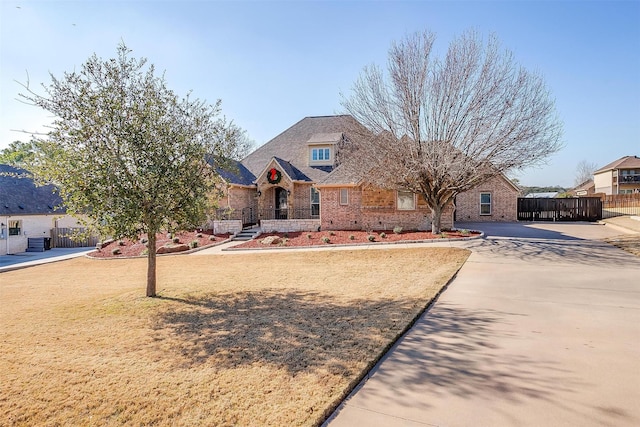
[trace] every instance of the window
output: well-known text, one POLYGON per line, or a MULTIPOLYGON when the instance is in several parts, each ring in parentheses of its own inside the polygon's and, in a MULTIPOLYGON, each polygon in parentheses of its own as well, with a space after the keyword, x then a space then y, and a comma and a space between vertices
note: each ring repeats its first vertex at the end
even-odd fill
POLYGON ((330 161, 331 157, 330 148, 313 148, 311 151, 311 160, 315 162, 323 162, 330 161))
POLYGON ((312 187, 310 190, 311 192, 311 216, 314 217, 318 217, 320 213, 320 197, 319 193, 316 189, 312 187))
POLYGON ((492 198, 491 193, 480 193, 480 215, 491 215, 492 213, 492 198))
POLYGON ((409 191, 397 191, 397 210, 415 210, 415 198, 413 193, 409 191))
POLYGON ((340 189, 340 205, 348 205, 349 201, 349 197, 348 189, 344 188, 340 189))
POLYGON ((9 236, 15 236, 20 235, 21 231, 21 220, 11 220, 7 222, 9 226, 9 230, 8 232, 9 236))

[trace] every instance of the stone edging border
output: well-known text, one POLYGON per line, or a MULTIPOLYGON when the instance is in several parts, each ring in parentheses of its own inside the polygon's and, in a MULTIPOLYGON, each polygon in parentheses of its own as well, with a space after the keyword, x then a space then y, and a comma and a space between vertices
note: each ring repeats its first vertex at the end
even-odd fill
MULTIPOLYGON (((233 236, 221 241, 216 241, 215 243, 187 250, 188 251, 177 252, 162 254, 157 254, 156 257, 160 257, 174 255, 182 255, 194 253, 202 250, 207 249, 230 242, 231 242, 234 236, 233 236)), ((84 257, 94 260, 106 261, 111 260, 133 259, 142 258, 147 258, 147 255, 130 256, 116 257, 93 257, 88 255, 94 251, 84 254, 84 257)))
POLYGON ((466 241, 479 239, 485 237, 484 231, 476 230, 468 230, 471 232, 480 233, 476 236, 457 238, 444 238, 415 240, 409 240, 389 242, 378 241, 372 242, 347 244, 330 244, 306 246, 271 246, 252 248, 242 248, 232 247, 220 249, 222 252, 229 251, 257 251, 287 249, 296 249, 300 250, 309 249, 318 249, 316 248, 328 249, 340 247, 354 247, 376 245, 412 244, 419 243, 432 243, 445 242, 466 241))

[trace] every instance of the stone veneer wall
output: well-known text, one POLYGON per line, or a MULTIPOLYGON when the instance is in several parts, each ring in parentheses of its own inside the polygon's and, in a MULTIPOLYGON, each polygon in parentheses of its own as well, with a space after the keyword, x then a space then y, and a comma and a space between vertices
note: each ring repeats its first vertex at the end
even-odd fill
POLYGON ((266 233, 275 232, 294 232, 317 231, 321 225, 320 220, 318 219, 293 219, 291 220, 260 220, 260 226, 261 230, 266 233))
POLYGON ((228 233, 233 234, 238 233, 242 231, 242 220, 215 220, 211 221, 207 224, 207 227, 213 229, 215 234, 221 234, 228 233))

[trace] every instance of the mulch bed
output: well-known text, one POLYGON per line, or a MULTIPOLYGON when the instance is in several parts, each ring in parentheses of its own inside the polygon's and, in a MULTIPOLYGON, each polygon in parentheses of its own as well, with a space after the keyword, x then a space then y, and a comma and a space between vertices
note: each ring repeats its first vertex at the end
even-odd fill
POLYGON ((387 242, 420 241, 424 240, 466 238, 478 236, 481 233, 470 231, 465 232, 459 231, 444 231, 443 233, 434 235, 430 232, 422 231, 412 231, 402 232, 398 234, 391 231, 378 231, 374 232, 358 231, 323 231, 319 232, 264 233, 255 239, 233 247, 235 248, 245 248, 288 247, 302 247, 368 243, 387 242), (277 236, 280 240, 268 245, 261 243, 265 238, 270 236, 277 236), (369 236, 373 236, 373 242, 371 241, 369 236))
MULTIPOLYGON (((127 239, 115 240, 101 249, 89 253, 88 256, 96 258, 123 258, 128 257, 141 256, 147 248, 147 243, 142 243, 142 239, 147 238, 146 234, 140 236, 139 240, 133 241, 127 239), (113 249, 120 249, 120 254, 113 255, 113 249)), ((199 231, 195 230, 176 233, 173 235, 179 239, 179 243, 188 245, 194 241, 198 242, 197 247, 200 248, 217 244, 229 238, 230 234, 213 234, 213 230, 207 230, 199 231), (211 240, 211 236, 214 236, 215 240, 211 240), (199 233, 202 237, 197 237, 199 233)), ((156 238, 156 249, 168 244, 174 243, 167 233, 159 233, 156 238)))

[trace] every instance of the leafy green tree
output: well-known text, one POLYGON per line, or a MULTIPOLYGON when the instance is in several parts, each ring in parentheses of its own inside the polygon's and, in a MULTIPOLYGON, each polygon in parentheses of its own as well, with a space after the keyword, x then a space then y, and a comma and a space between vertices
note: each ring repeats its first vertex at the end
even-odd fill
POLYGON ((232 157, 238 152, 239 128, 220 117, 220 100, 214 106, 188 96, 181 98, 166 87, 165 79, 155 75, 155 68, 144 59, 130 58, 131 51, 123 43, 118 46, 116 58, 102 60, 94 54, 82 66, 79 72, 64 73, 61 78, 51 77, 51 83, 43 86, 46 94, 40 95, 31 90, 27 81, 22 98, 54 114, 56 118, 47 136, 36 140, 37 150, 30 169, 40 182, 56 183, 69 213, 86 215, 88 225, 104 236, 136 238, 144 232, 148 237, 147 297, 156 296, 156 233, 195 228, 202 224, 211 205, 212 195, 218 188, 219 179, 214 171, 220 159, 232 157))
POLYGON ((14 141, 6 148, 0 151, 0 164, 6 164, 20 167, 29 162, 34 158, 35 154, 34 152, 35 148, 33 142, 14 141))

